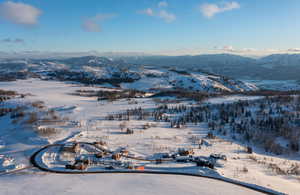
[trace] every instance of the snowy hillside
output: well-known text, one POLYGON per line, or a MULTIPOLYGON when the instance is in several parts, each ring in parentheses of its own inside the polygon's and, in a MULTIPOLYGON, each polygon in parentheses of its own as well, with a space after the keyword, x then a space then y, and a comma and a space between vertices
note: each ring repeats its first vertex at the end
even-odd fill
POLYGON ((267 56, 263 58, 260 59, 260 63, 263 64, 269 64, 275 66, 300 66, 300 55, 298 54, 272 54, 274 55, 267 56))
POLYGON ((150 65, 169 66, 178 67, 189 70, 193 69, 197 70, 201 69, 206 71, 231 77, 238 79, 254 79, 277 80, 298 80, 300 72, 300 54, 275 54, 261 58, 256 59, 247 57, 229 54, 211 54, 207 55, 185 56, 153 56, 135 57, 120 58, 129 63, 143 64, 150 65))
MULTIPOLYGON (((74 81, 90 84, 103 84, 107 83, 117 86, 122 86, 123 88, 149 91, 161 89, 181 89, 194 91, 215 92, 221 92, 225 91, 230 92, 237 92, 257 90, 257 87, 249 83, 232 79, 226 77, 198 71, 189 71, 180 69, 176 69, 171 67, 141 66, 127 64, 121 61, 116 61, 102 57, 86 56, 88 57, 72 58, 61 60, 29 60, 24 62, 20 65, 15 63, 8 65, 7 63, 2 65, 2 73, 0 76, 5 80, 6 73, 17 73, 21 72, 27 75, 28 79, 32 74, 43 79, 74 81)), ((9 75, 9 77, 13 77, 15 75, 9 75)), ((16 79, 18 78, 16 74, 16 79)))
POLYGON ((149 91, 149 90, 166 89, 181 89, 194 91, 215 92, 220 92, 224 91, 231 92, 236 91, 240 92, 245 91, 251 91, 259 89, 252 84, 220 76, 212 75, 205 73, 197 72, 193 73, 178 71, 173 69, 169 69, 151 70, 144 69, 141 75, 141 79, 131 83, 122 84, 123 88, 135 89, 149 91))
MULTIPOLYGON (((132 65, 106 58, 86 57, 81 59, 47 60, 31 60, 19 62, 6 62, 0 74, 0 166, 1 183, 11 188, 0 188, 0 194, 18 193, 33 183, 38 184, 43 188, 48 185, 57 186, 59 189, 50 189, 48 194, 65 193, 64 185, 71 185, 69 190, 78 195, 83 191, 75 186, 82 184, 88 186, 85 192, 93 194, 98 186, 105 192, 116 183, 110 194, 141 194, 158 193, 153 187, 157 187, 158 191, 173 195, 175 191, 190 194, 209 194, 220 193, 231 194, 235 191, 241 194, 256 194, 262 191, 271 194, 281 194, 280 192, 295 194, 299 191, 300 163, 299 165, 300 138, 299 129, 300 125, 299 92, 261 91, 253 84, 200 70, 191 70, 168 66, 132 65), (157 181, 173 188, 159 187, 157 181), (182 179, 182 175, 201 178, 182 179), (136 183, 132 183, 133 178, 142 178, 136 183), (196 183, 206 183, 210 189, 196 183), (103 180, 107 181, 96 184, 94 180, 103 180), (7 63, 22 65, 9 67, 7 63), (13 178, 16 185, 10 184, 13 178), (142 185, 136 189, 134 184, 142 185), (161 174, 173 174, 172 177, 161 174)), ((25 190, 34 194, 38 187, 25 190)))
MULTIPOLYGON (((86 86, 77 83, 32 79, 9 82, 0 82, 0 88, 6 90, 12 90, 19 93, 1 92, 11 96, 3 96, 0 106, 2 113, 0 120, 0 173, 4 175, 0 178, 1 183, 9 188, 0 187, 0 194, 20 193, 28 185, 37 184, 26 190, 30 193, 49 185, 57 187, 49 190, 48 194, 66 193, 65 184, 75 195, 83 192, 75 186, 82 184, 87 186, 86 193, 94 194, 94 188, 99 193, 98 187, 105 192, 112 186, 111 193, 138 194, 161 193, 172 194, 176 191, 189 194, 213 194, 221 192, 228 194, 238 193, 243 194, 260 194, 257 192, 219 181, 193 178, 181 178, 184 176, 116 175, 70 175, 46 174, 37 168, 33 168, 28 160, 35 151, 48 144, 69 144, 75 142, 105 142, 109 151, 127 150, 129 156, 149 160, 145 162, 134 160, 129 160, 124 157, 118 160, 112 160, 109 154, 101 158, 94 158, 94 149, 82 145, 80 151, 75 155, 71 153, 60 153, 61 149, 56 145, 38 154, 37 161, 44 167, 51 170, 76 171, 65 168, 83 158, 89 158, 99 164, 90 164, 84 171, 132 170, 131 165, 151 171, 161 171, 172 173, 190 173, 240 181, 261 188, 294 194, 299 190, 298 157, 296 152, 289 155, 276 156, 263 150, 260 145, 253 142, 242 142, 244 135, 236 133, 231 135, 231 126, 250 125, 249 110, 253 111, 252 116, 272 111, 275 118, 279 115, 279 110, 287 112, 283 108, 297 109, 289 105, 281 107, 274 104, 273 110, 259 109, 263 97, 234 95, 209 99, 203 102, 184 98, 166 97, 123 98, 112 101, 108 100, 100 100, 93 96, 73 95, 74 91, 101 91, 102 93, 117 92, 122 89, 117 89, 97 86, 86 86), (191 156, 178 156, 177 152, 183 149, 193 150, 191 156), (168 154, 174 156, 167 158, 168 162, 154 160, 168 154), (235 121, 228 116, 239 115, 235 121), (132 182, 133 178, 140 178, 140 181, 132 182), (247 146, 251 146, 251 152, 247 152, 247 146), (198 183, 207 185, 212 191, 198 183), (107 182, 97 182, 103 179, 107 182), (123 117, 131 117, 124 120, 123 117), (184 125, 183 120, 188 121, 184 125), (219 129, 225 124, 225 128, 219 129), (209 137, 211 131, 213 135, 209 137), (246 107, 242 109, 241 105, 246 107)), ((157 75, 174 77, 183 74, 165 71, 152 70, 145 71, 145 75, 157 75)), ((209 81, 197 74, 193 78, 209 81)), ((290 112, 290 117, 299 117, 290 112)), ((255 125, 264 124, 262 120, 255 125)), ((283 139, 287 144, 289 139, 283 139)), ((188 78, 183 75, 182 80, 188 78)))
POLYGON ((227 54, 205 54, 207 55, 185 56, 149 56, 145 55, 131 56, 111 56, 111 58, 91 56, 51 59, 24 59, 26 60, 2 59, 0 62, 0 71, 7 70, 7 69, 24 70, 24 65, 29 64, 53 63, 66 65, 69 69, 80 69, 84 66, 90 66, 94 67, 105 66, 119 66, 126 68, 131 67, 133 64, 137 66, 149 65, 162 68, 162 67, 166 67, 183 69, 186 71, 208 71, 208 72, 230 77, 237 79, 249 79, 282 80, 298 80, 300 72, 300 54, 275 54, 259 58, 251 58, 237 55, 227 54))

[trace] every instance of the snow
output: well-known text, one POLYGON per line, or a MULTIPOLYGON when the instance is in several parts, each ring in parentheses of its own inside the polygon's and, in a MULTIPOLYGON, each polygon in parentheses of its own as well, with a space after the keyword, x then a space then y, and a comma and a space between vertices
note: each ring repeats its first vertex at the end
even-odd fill
POLYGON ((140 79, 132 83, 122 83, 121 86, 122 88, 131 89, 135 89, 145 91, 156 89, 167 89, 178 88, 196 91, 215 92, 222 90, 223 91, 251 91, 259 89, 254 85, 250 83, 245 82, 241 82, 233 80, 227 80, 219 76, 215 76, 202 73, 192 73, 182 74, 168 70, 153 70, 145 69, 142 71, 142 75, 140 79))
POLYGON ((134 89, 143 91, 147 91, 151 89, 171 89, 172 87, 168 80, 160 78, 142 77, 142 78, 137 81, 136 81, 132 83, 125 83, 121 84, 121 87, 127 89, 134 89))
POLYGON ((207 102, 205 103, 218 104, 227 103, 231 103, 239 101, 252 100, 254 100, 262 98, 261 96, 248 96, 236 95, 232 95, 230 96, 225 96, 221 97, 211 98, 204 102, 207 102))
MULTIPOLYGON (((152 109, 157 104, 150 98, 136 98, 137 104, 130 104, 124 99, 112 102, 104 101, 98 102, 95 97, 86 97, 71 95, 76 90, 109 90, 98 86, 88 87, 78 84, 53 81, 44 81, 36 79, 29 79, 10 82, 0 82, 0 89, 12 90, 22 93, 31 93, 23 100, 13 100, 9 103, 27 104, 26 102, 42 100, 49 109, 54 108, 60 115, 65 116, 78 125, 61 126, 56 125, 63 130, 53 137, 43 138, 38 136, 29 129, 25 130, 22 126, 13 125, 7 116, 0 118, 0 155, 0 160, 4 161, 7 156, 11 156, 16 164, 22 166, 28 165, 27 159, 33 150, 49 143, 73 141, 97 141, 102 140, 106 141, 111 149, 116 149, 120 147, 126 147, 133 154, 144 157, 160 152, 168 152, 183 148, 191 147, 195 149, 196 155, 203 156, 221 152, 227 156, 228 161, 218 161, 218 167, 207 174, 215 174, 245 182, 259 185, 290 194, 296 194, 300 189, 299 180, 291 177, 275 175, 262 165, 249 160, 249 154, 244 153, 242 144, 222 139, 210 140, 205 139, 208 144, 200 149, 194 147, 190 140, 193 135, 204 139, 207 134, 207 125, 189 125, 181 129, 170 128, 168 123, 157 122, 155 127, 144 130, 140 127, 150 121, 140 121, 130 120, 126 124, 136 132, 132 135, 126 135, 120 131, 119 125, 122 121, 108 121, 103 118, 111 113, 119 113, 140 106, 146 109, 152 109), (240 171, 247 166, 248 172, 240 171)), ((22 194, 25 190, 27 194, 40 194, 41 190, 45 194, 152 194, 156 193, 165 194, 255 194, 255 192, 236 186, 222 182, 199 178, 172 176, 105 174, 106 175, 64 175, 36 173, 31 170, 26 170, 23 175, 0 176, 0 194, 22 194)), ((250 97, 236 95, 209 99, 206 103, 228 103, 243 100, 253 100, 261 97, 256 96, 250 97)), ((274 157, 262 154, 253 154, 261 158, 267 158, 279 163, 285 162, 289 163, 298 162, 274 157)), ((194 173, 204 171, 197 168, 183 167, 182 170, 194 173)), ((50 155, 43 158, 46 164, 55 158, 50 155)), ((177 169, 178 165, 170 167, 168 163, 164 169, 177 169)), ((8 161, 0 166, 4 170, 8 161)), ((186 105, 190 102, 182 102, 186 105)))
POLYGON ((137 89, 145 91, 161 88, 167 89, 171 88, 173 89, 180 88, 188 90, 210 92, 229 91, 250 91, 257 90, 257 87, 248 83, 220 76, 213 75, 209 73, 195 72, 189 70, 187 71, 172 67, 156 68, 158 67, 141 66, 120 64, 116 64, 110 59, 87 56, 87 57, 68 59, 65 61, 59 62, 43 60, 43 61, 33 63, 29 62, 19 67, 15 65, 3 67, 3 70, 13 72, 24 70, 29 72, 24 75, 31 77, 30 73, 32 72, 45 79, 54 79, 56 78, 68 80, 75 80, 80 81, 84 76, 84 80, 88 81, 101 83, 105 81, 114 83, 117 80, 123 88, 132 89, 137 89))
POLYGON ((201 178, 188 177, 184 176, 177 177, 164 175, 131 174, 110 174, 88 175, 63 175, 53 174, 41 175, 31 174, 33 175, 4 176, 0 177, 0 194, 7 195, 27 193, 34 195, 43 193, 44 195, 61 194, 69 194, 76 195, 87 194, 91 195, 96 194, 114 195, 118 194, 127 195, 135 195, 170 194, 183 194, 192 195, 201 194, 205 195, 226 194, 242 194, 249 195, 260 194, 260 193, 237 186, 223 182, 201 178))

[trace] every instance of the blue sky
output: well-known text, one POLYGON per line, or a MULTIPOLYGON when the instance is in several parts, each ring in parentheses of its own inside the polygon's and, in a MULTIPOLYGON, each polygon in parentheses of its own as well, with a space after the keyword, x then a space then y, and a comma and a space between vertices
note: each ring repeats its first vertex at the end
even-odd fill
POLYGON ((300 0, 236 0, 232 1, 214 0, 90 0, 24 0, 0 1, 0 51, 43 51, 72 52, 89 51, 93 50, 101 52, 111 51, 126 52, 141 52, 171 54, 187 54, 219 52, 254 53, 300 51, 300 0))

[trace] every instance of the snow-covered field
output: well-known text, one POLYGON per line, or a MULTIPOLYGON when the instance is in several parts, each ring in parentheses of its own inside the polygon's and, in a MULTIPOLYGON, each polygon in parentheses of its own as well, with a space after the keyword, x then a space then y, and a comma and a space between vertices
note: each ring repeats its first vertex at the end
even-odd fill
MULTIPOLYGON (((121 132, 120 127, 121 121, 109 121, 104 118, 109 114, 118 113, 141 106, 144 109, 155 107, 157 103, 151 98, 136 98, 134 104, 129 100, 124 99, 113 101, 99 101, 94 97, 86 97, 71 95, 77 89, 92 90, 111 90, 103 87, 86 87, 82 85, 55 81, 43 81, 36 79, 30 79, 11 82, 0 82, 0 89, 16 91, 25 94, 32 94, 23 99, 9 100, 8 104, 27 104, 38 100, 43 101, 48 109, 54 109, 59 116, 68 118, 72 123, 63 126, 59 124, 53 126, 60 130, 55 134, 48 137, 41 137, 21 125, 13 125, 10 118, 6 116, 0 118, 0 164, 1 171, 9 170, 29 166, 28 159, 29 155, 38 148, 49 143, 73 141, 106 141, 111 149, 115 149, 119 147, 125 147, 131 152, 138 156, 147 156, 159 152, 170 152, 175 151, 179 148, 193 148, 196 155, 208 156, 213 153, 221 153, 227 155, 227 161, 219 161, 215 169, 206 174, 214 174, 265 187, 289 194, 297 194, 300 190, 300 178, 293 177, 286 175, 277 175, 265 166, 253 160, 253 156, 258 159, 283 165, 298 162, 278 157, 267 155, 262 152, 251 154, 252 158, 245 152, 245 146, 226 139, 219 138, 212 140, 207 140, 207 144, 200 149, 191 142, 191 138, 204 138, 207 134, 207 124, 189 125, 183 128, 170 128, 167 123, 159 122, 145 130, 141 126, 150 121, 139 121, 131 120, 127 122, 126 126, 135 130, 134 134, 128 135, 121 132)), ((31 168, 15 175, 0 176, 0 194, 21 194, 25 192, 29 194, 40 194, 40 191, 50 194, 152 194, 156 193, 161 194, 251 194, 255 192, 222 182, 198 178, 171 176, 137 175, 68 175, 46 174, 31 168)), ((228 103, 241 100, 257 99, 261 97, 229 96, 221 98, 213 98, 208 100, 209 103, 228 103)), ((181 101, 181 104, 196 104, 196 102, 181 101)), ((192 172, 199 173, 201 169, 193 168, 192 172)))
POLYGON ((181 176, 183 177, 177 177, 165 175, 161 176, 153 175, 133 175, 125 174, 85 175, 66 175, 48 174, 44 175, 36 174, 31 174, 29 175, 5 176, 0 176, 0 194, 4 195, 21 194, 38 194, 51 195, 55 194, 78 195, 84 194, 91 195, 105 194, 106 195, 136 195, 171 194, 181 194, 196 195, 201 194, 205 195, 228 194, 245 194, 250 195, 259 194, 259 193, 241 187, 218 181, 206 179, 181 176))

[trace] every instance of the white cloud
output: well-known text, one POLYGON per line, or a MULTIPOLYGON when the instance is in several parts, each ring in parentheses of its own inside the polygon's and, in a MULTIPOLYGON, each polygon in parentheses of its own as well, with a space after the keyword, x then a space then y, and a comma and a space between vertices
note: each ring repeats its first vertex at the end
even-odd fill
POLYGON ((30 26, 37 24, 39 16, 42 14, 42 11, 30 5, 22 3, 15 3, 11 1, 7 1, 0 4, 0 17, 10 22, 23 25, 30 26))
POLYGON ((290 52, 300 52, 300 48, 291 48, 287 50, 290 52))
POLYGON ((161 9, 161 7, 166 7, 169 5, 166 2, 162 1, 163 2, 159 2, 158 7, 160 8, 155 10, 151 8, 149 8, 142 10, 138 11, 137 13, 146 15, 160 18, 164 20, 165 22, 169 23, 174 21, 175 19, 176 21, 176 15, 164 9, 161 9))
POLYGON ((227 46, 223 46, 222 50, 227 51, 234 51, 234 50, 233 46, 229 45, 225 45, 227 46))
POLYGON ((220 13, 236 9, 239 9, 240 7, 239 3, 233 1, 231 2, 226 2, 220 5, 217 4, 213 4, 207 3, 200 5, 200 10, 203 15, 208 18, 212 18, 215 15, 219 13, 220 13))
POLYGON ((95 22, 91 19, 87 19, 83 22, 82 27, 83 29, 88 32, 101 32, 101 29, 100 24, 99 24, 95 22))
POLYGON ((165 10, 161 10, 158 14, 157 16, 161 18, 166 22, 169 23, 174 21, 175 19, 176 21, 176 16, 174 14, 170 13, 165 10))
POLYGON ((143 14, 150 16, 154 16, 154 11, 150 8, 145 9, 140 11, 138 11, 138 13, 143 14))
POLYGON ((214 49, 216 50, 225 51, 232 52, 236 51, 233 46, 229 45, 224 45, 226 46, 215 46, 214 49))
POLYGON ((168 7, 168 3, 166 1, 162 1, 158 3, 158 6, 159 8, 164 7, 168 7))
POLYGON ((116 16, 115 14, 98 14, 94 16, 86 19, 83 21, 82 26, 83 30, 87 31, 88 32, 101 32, 102 30, 100 23, 105 20, 112 18, 116 16))
POLYGON ((226 45, 224 46, 216 46, 215 45, 214 50, 216 50, 224 52, 238 53, 242 53, 255 52, 259 50, 252 48, 245 48, 237 49, 230 45, 226 45))

